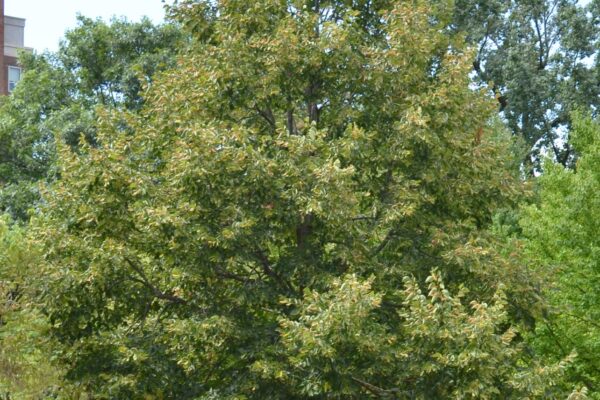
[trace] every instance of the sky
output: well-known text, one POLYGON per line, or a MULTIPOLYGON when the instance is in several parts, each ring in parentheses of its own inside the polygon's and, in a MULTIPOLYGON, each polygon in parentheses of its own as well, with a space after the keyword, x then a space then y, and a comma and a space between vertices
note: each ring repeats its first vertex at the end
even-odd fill
POLYGON ((163 2, 159 0, 5 0, 5 14, 26 19, 25 34, 25 46, 34 48, 38 53, 46 49, 53 51, 57 50, 59 42, 66 30, 76 26, 76 15, 80 13, 85 16, 94 18, 101 17, 106 20, 114 16, 124 16, 131 20, 136 21, 147 15, 154 23, 160 23, 164 18, 163 2))

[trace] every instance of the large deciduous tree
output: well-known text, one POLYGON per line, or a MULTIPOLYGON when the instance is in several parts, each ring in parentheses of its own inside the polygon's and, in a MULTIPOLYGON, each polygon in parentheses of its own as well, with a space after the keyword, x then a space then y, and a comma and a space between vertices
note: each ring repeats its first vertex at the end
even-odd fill
POLYGON ((528 271, 502 257, 485 230, 497 208, 511 205, 522 193, 516 171, 510 169, 509 139, 491 120, 495 105, 468 87, 472 58, 460 36, 450 35, 451 6, 435 1, 341 1, 229 0, 179 2, 171 13, 194 33, 195 43, 174 69, 162 75, 149 91, 139 113, 101 111, 95 145, 85 144, 76 152, 62 144, 59 159, 60 180, 46 190, 44 212, 34 221, 33 236, 44 250, 46 279, 45 308, 71 379, 97 396, 116 399, 149 398, 207 399, 512 398, 558 396, 552 386, 562 364, 542 369, 519 344, 517 329, 536 301, 528 271))

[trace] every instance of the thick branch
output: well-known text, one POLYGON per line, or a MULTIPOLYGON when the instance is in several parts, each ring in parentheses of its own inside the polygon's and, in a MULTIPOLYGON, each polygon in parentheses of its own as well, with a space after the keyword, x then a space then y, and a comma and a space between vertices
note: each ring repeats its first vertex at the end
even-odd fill
POLYGON ((294 113, 293 109, 290 108, 287 112, 286 115, 287 120, 286 122, 288 133, 291 135, 297 135, 298 131, 297 126, 295 122, 294 113))
POLYGON ((545 68, 546 64, 544 57, 545 51, 545 46, 544 39, 542 35, 540 25, 539 27, 539 22, 536 17, 535 19, 534 17, 534 24, 538 39, 539 44, 538 65, 538 70, 542 70, 545 68))
MULTIPOLYGON (((492 91, 498 102, 500 106, 499 112, 504 111, 508 105, 508 100, 506 96, 502 94, 498 86, 494 83, 492 87, 492 91)), ((488 82, 484 79, 483 72, 481 68, 481 61, 477 58, 473 63, 473 68, 482 81, 488 84, 488 82)))
POLYGON ((398 394, 402 391, 397 388, 389 389, 385 389, 369 383, 355 377, 351 376, 352 380, 357 383, 371 393, 381 398, 387 398, 398 399, 398 394))
POLYGON ((257 105, 253 108, 257 111, 259 115, 265 119, 270 126, 274 129, 276 128, 276 124, 274 116, 270 108, 267 107, 266 109, 260 109, 257 105))
POLYGON ((393 229, 388 232, 386 236, 378 246, 373 250, 372 255, 375 256, 379 254, 387 245, 394 236, 395 234, 393 229))
POLYGON ((238 282, 246 284, 252 282, 252 280, 242 276, 217 268, 215 271, 216 275, 221 278, 234 280, 238 282))
POLYGON ((263 270, 264 274, 270 277, 276 281, 282 287, 290 292, 295 292, 295 291, 291 284, 275 271, 273 269, 271 266, 267 256, 260 250, 259 250, 254 253, 259 262, 263 270))
POLYGON ((126 258, 125 260, 133 270, 137 273, 139 277, 132 276, 130 279, 141 284, 147 288, 153 295, 155 297, 159 299, 168 301, 173 303, 186 305, 188 302, 181 298, 168 292, 164 292, 150 282, 142 268, 134 263, 130 259, 126 258))
POLYGON ((304 249, 308 238, 312 232, 312 225, 314 217, 310 212, 309 214, 302 216, 302 220, 296 228, 296 244, 299 249, 304 249))

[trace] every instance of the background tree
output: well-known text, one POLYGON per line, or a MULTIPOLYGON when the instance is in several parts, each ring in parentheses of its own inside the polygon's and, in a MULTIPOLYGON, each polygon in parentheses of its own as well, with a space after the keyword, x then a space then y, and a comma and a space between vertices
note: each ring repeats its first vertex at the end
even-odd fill
POLYGON ((527 242, 527 248, 532 265, 546 273, 549 284, 547 295, 553 308, 544 322, 540 322, 538 343, 544 353, 557 358, 575 348, 580 355, 572 372, 572 379, 582 381, 597 393, 599 385, 600 360, 597 356, 600 344, 598 340, 600 333, 597 321, 600 315, 600 297, 597 291, 599 275, 599 244, 597 222, 600 212, 600 199, 598 195, 598 184, 600 176, 600 126, 591 119, 578 116, 574 122, 572 145, 581 156, 573 170, 548 162, 544 165, 545 173, 540 179, 539 204, 530 206, 524 210, 520 224, 527 242))
POLYGON ((102 111, 94 145, 85 143, 77 152, 60 143, 58 180, 45 192, 43 212, 35 219, 32 235, 43 249, 46 288, 44 304, 68 372, 67 377, 98 396, 128 399, 149 396, 184 399, 215 399, 394 398, 415 390, 412 398, 476 396, 482 398, 551 397, 558 367, 546 369, 548 380, 535 377, 543 370, 514 340, 516 327, 535 305, 534 279, 520 266, 505 259, 487 229, 496 211, 517 201, 522 189, 511 159, 509 138, 491 121, 493 106, 480 92, 469 89, 472 60, 461 37, 448 34, 452 7, 432 1, 364 2, 332 1, 181 1, 171 12, 196 36, 190 52, 181 57, 178 68, 163 73, 147 93, 140 112, 102 111), (428 280, 428 296, 419 288, 428 280), (443 353, 433 349, 442 341, 443 353))
POLYGON ((474 63, 475 81, 491 89, 498 101, 500 113, 513 133, 522 139, 527 149, 525 160, 527 170, 531 172, 540 168, 543 154, 551 154, 555 160, 564 165, 569 165, 575 157, 567 135, 571 128, 570 113, 578 107, 591 107, 596 111, 600 105, 598 63, 599 3, 595 1, 559 0, 457 0, 454 21, 455 29, 466 33, 468 42, 479 48, 474 63))
POLYGON ((77 27, 66 32, 65 37, 57 53, 33 54, 22 53, 20 61, 25 71, 23 78, 12 95, 3 99, 0 105, 0 209, 20 220, 28 220, 27 211, 39 197, 36 181, 52 180, 55 176, 52 166, 55 159, 55 138, 59 138, 72 146, 77 146, 81 136, 93 144, 96 127, 96 106, 103 105, 128 109, 137 109, 142 105, 141 90, 150 83, 155 72, 174 65, 175 55, 184 42, 182 31, 173 25, 154 26, 148 19, 136 23, 116 19, 108 23, 79 16, 77 27))

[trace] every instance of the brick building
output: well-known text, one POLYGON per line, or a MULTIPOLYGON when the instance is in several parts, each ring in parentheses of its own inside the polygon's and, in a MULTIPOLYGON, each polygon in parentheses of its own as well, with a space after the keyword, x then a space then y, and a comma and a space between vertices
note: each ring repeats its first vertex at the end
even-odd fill
POLYGON ((0 23, 0 53, 3 57, 0 57, 0 94, 7 94, 11 92, 16 84, 20 80, 21 74, 21 70, 17 59, 19 50, 23 49, 30 50, 24 47, 24 37, 25 19, 8 16, 4 15, 4 0, 0 0, 0 10, 1 14, 0 23))

